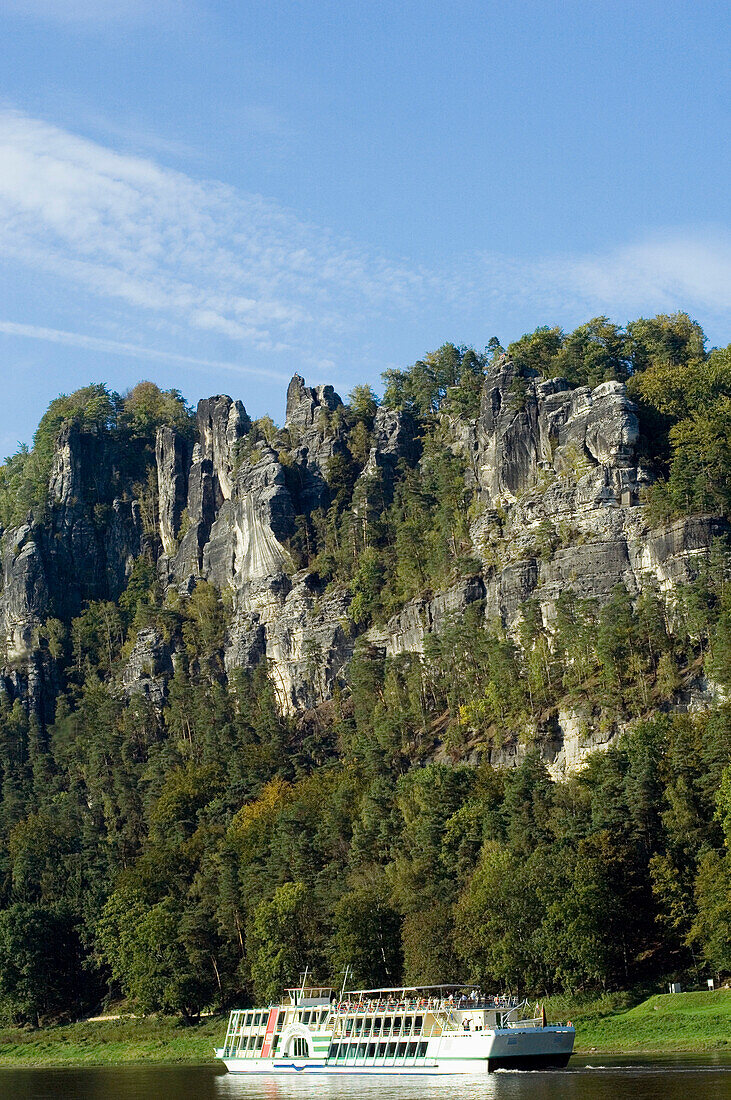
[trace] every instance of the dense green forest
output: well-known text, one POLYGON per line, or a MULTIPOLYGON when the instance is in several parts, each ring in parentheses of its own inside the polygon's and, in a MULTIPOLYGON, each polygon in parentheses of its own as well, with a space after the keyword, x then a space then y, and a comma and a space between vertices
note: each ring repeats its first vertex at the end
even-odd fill
MULTIPOLYGON (((639 410, 643 447, 655 478, 642 501, 654 525, 701 512, 728 519, 731 509, 731 347, 709 351, 700 326, 681 314, 634 321, 623 329, 600 317, 568 334, 544 326, 505 349, 493 338, 483 352, 447 344, 408 369, 385 372, 383 405, 409 411, 419 426, 420 460, 402 467, 391 502, 358 478, 366 464, 378 399, 362 386, 331 417, 347 426, 348 449, 330 460, 330 505, 300 517, 288 548, 296 565, 349 596, 352 617, 362 631, 345 686, 314 712, 282 717, 266 667, 226 672, 222 654, 231 598, 203 581, 188 595, 161 587, 155 561, 155 430, 164 423, 193 438, 196 423, 179 394, 143 382, 123 398, 96 384, 52 402, 32 443, 0 466, 0 524, 7 533, 31 515, 42 524, 52 511, 47 489, 58 431, 70 421, 118 448, 115 493, 130 492, 147 512, 150 537, 119 600, 92 600, 70 622, 51 617, 37 632, 36 648, 56 671, 55 713, 44 723, 9 689, 0 694, 0 1014, 28 1022, 81 1015, 107 998, 125 996, 141 1011, 163 1010, 193 1017, 203 1009, 270 998, 304 968, 337 982, 348 964, 354 981, 372 984, 460 980, 533 993, 613 988, 670 975, 725 975, 731 971, 731 556, 723 538, 698 563, 693 581, 671 592, 614 590, 607 603, 561 593, 550 628, 528 599, 516 630, 486 619, 479 603, 427 638, 425 653, 386 658, 364 635, 414 597, 436 592, 479 569, 469 530, 480 504, 460 453, 447 444, 454 425, 477 416, 486 372, 508 359, 516 365, 515 402, 525 379, 563 377, 576 387, 623 380, 639 410), (621 717, 624 733, 568 780, 554 783, 541 759, 539 736, 563 701, 583 708, 599 726, 621 717), (140 631, 153 623, 177 655, 163 706, 118 691, 118 677, 140 631), (517 768, 497 770, 483 752, 508 732, 526 746, 517 768), (703 675, 716 688, 708 707, 688 712, 673 705, 679 693, 703 675)), ((250 424, 241 459, 266 440, 285 458, 293 440, 267 418, 250 424)), ((535 552, 550 556, 563 534, 546 529, 535 552)), ((104 524, 110 502, 101 495, 93 504, 95 521, 104 524)))

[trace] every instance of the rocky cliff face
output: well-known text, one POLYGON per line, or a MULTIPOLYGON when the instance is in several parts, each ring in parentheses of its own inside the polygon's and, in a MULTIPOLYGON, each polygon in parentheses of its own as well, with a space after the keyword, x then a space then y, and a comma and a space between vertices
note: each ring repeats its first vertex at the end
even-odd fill
POLYGON ((434 597, 411 602, 382 629, 372 631, 373 640, 382 643, 388 655, 422 651, 424 636, 472 603, 484 599, 486 618, 500 617, 508 627, 515 623, 527 598, 538 599, 545 622, 550 624, 558 595, 570 587, 579 598, 605 600, 618 583, 636 595, 645 584, 654 583, 664 592, 690 578, 695 557, 706 553, 713 539, 722 533, 726 525, 712 517, 690 517, 653 531, 639 494, 653 479, 639 455, 638 415, 621 382, 607 382, 592 391, 585 387, 572 389, 563 379, 540 382, 518 377, 509 362, 485 378, 479 417, 474 424, 454 424, 455 446, 462 451, 478 489, 480 509, 471 529, 473 544, 483 566, 481 573, 434 597))
POLYGON ((3 665, 0 678, 11 698, 21 697, 43 722, 52 712, 57 685, 48 657, 39 651, 38 634, 50 618, 67 621, 80 612, 85 601, 99 599, 117 599, 125 587, 134 562, 146 545, 138 502, 116 496, 116 473, 112 456, 102 438, 65 425, 57 441, 49 483, 47 516, 42 523, 29 516, 27 523, 1 533, 2 587, 0 594, 0 651, 3 665))
MULTIPOLYGON (((348 459, 349 428, 340 398, 329 385, 310 388, 296 375, 288 388, 285 430, 271 442, 249 443, 251 423, 242 403, 222 395, 199 402, 194 444, 171 428, 159 428, 156 442, 157 534, 146 533, 139 502, 119 480, 113 455, 103 438, 65 426, 58 439, 50 480, 47 518, 3 532, 0 622, 6 691, 27 696, 38 709, 43 691, 52 692, 52 674, 38 664, 37 631, 50 616, 68 620, 90 599, 116 599, 125 585, 135 558, 146 548, 156 558, 161 584, 187 594, 203 579, 227 594, 231 610, 225 649, 226 670, 267 663, 282 711, 304 711, 328 699, 345 676, 359 628, 349 615, 350 593, 327 590, 316 575, 296 567, 291 544, 298 520, 330 505, 329 471, 332 459, 348 459)), ((573 389, 563 380, 540 381, 519 376, 508 361, 486 376, 477 420, 445 423, 454 452, 461 453, 479 505, 470 532, 481 570, 444 591, 408 604, 384 626, 369 631, 369 641, 389 655, 422 651, 425 636, 471 605, 484 600, 485 616, 499 616, 510 628, 528 597, 537 599, 545 622, 550 625, 558 594, 570 587, 581 597, 603 600, 619 582, 635 593, 651 581, 666 591, 690 577, 694 559, 706 552, 723 525, 712 517, 695 517, 652 531, 641 494, 653 477, 640 458, 637 411, 619 382, 573 389)), ((421 451, 416 423, 407 412, 379 408, 373 425, 370 451, 355 486, 365 500, 377 484, 377 507, 390 503, 401 465, 417 465, 421 451)), ((174 654, 154 631, 142 631, 121 678, 120 690, 162 704, 174 654)), ((580 719, 568 715, 546 752, 559 769, 581 755, 580 719)))
POLYGON ((511 623, 526 598, 534 595, 541 603, 545 621, 550 621, 556 596, 569 587, 581 598, 604 598, 621 582, 633 593, 652 580, 663 592, 689 578, 694 557, 706 552, 713 538, 722 532, 723 525, 709 516, 683 519, 661 530, 651 530, 640 493, 653 479, 640 457, 638 415, 621 382, 606 382, 592 391, 585 387, 572 389, 561 379, 542 382, 518 379, 508 363, 486 380, 474 441, 474 471, 484 509, 472 528, 472 538, 485 567, 487 612, 511 623))

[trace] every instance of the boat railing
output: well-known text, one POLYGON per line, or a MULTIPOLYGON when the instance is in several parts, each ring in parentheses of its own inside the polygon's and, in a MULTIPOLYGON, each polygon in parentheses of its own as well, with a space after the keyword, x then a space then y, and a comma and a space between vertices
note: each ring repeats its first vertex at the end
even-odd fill
POLYGON ((540 1028, 544 1027, 543 1016, 527 1019, 508 1019, 503 1021, 503 1026, 507 1028, 518 1029, 540 1028))
POLYGON ((453 1010, 463 1011, 472 1010, 491 1010, 506 1012, 517 1008, 519 1004, 518 998, 492 997, 482 997, 474 999, 465 997, 452 999, 446 998, 418 998, 398 1000, 383 999, 375 1000, 346 1000, 334 1003, 332 1009, 339 1015, 351 1013, 408 1012, 424 1011, 447 1012, 453 1010))

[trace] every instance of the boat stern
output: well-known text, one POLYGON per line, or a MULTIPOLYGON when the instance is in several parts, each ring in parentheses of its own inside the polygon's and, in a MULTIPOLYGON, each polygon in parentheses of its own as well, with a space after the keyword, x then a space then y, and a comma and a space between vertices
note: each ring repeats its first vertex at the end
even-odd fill
POLYGON ((576 1030, 570 1025, 554 1025, 543 1027, 530 1027, 526 1028, 514 1027, 496 1030, 488 1056, 489 1071, 500 1069, 529 1069, 566 1068, 573 1051, 576 1030))

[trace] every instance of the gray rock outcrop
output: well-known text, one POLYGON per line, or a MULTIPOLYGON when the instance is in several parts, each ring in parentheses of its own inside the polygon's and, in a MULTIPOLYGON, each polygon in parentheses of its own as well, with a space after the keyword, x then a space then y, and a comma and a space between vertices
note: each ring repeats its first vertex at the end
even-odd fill
POLYGON ((373 427, 373 440, 368 459, 359 480, 367 494, 368 484, 378 480, 380 501, 384 507, 391 503, 400 462, 413 467, 421 454, 416 422, 409 412, 381 407, 376 410, 373 427))
POLYGON ((288 386, 285 427, 289 433, 292 445, 289 484, 297 513, 308 514, 319 508, 327 508, 330 502, 328 482, 328 467, 331 459, 338 455, 345 456, 347 452, 344 432, 341 425, 333 424, 333 416, 342 406, 342 400, 330 385, 307 387, 300 375, 295 375, 288 386))
MULTIPOLYGON (((198 402, 194 440, 170 427, 159 428, 155 443, 157 500, 142 503, 121 476, 119 459, 104 436, 65 424, 58 437, 49 481, 47 516, 2 533, 1 629, 7 690, 37 692, 53 678, 37 659, 37 631, 51 615, 67 621, 90 599, 117 599, 143 549, 156 560, 161 584, 187 594, 204 580, 225 594, 229 613, 224 656, 227 674, 266 662, 281 710, 292 713, 319 706, 344 682, 359 629, 350 616, 350 594, 297 567, 296 538, 317 510, 330 507, 332 470, 345 469, 355 478, 354 513, 365 521, 391 503, 402 470, 420 463, 421 445, 417 423, 409 412, 380 407, 375 414, 364 466, 363 428, 357 467, 348 445, 355 421, 331 386, 310 387, 296 374, 288 387, 286 423, 283 431, 254 431, 243 404, 221 394, 198 402), (157 533, 150 533, 156 509, 157 533)), ((403 606, 386 624, 369 630, 367 642, 388 657, 424 653, 425 638, 474 606, 514 630, 526 599, 536 599, 549 628, 559 594, 569 588, 582 597, 604 601, 620 582, 635 594, 650 582, 667 594, 694 574, 698 561, 726 526, 713 516, 695 516, 651 529, 641 498, 653 475, 642 461, 637 411, 620 382, 572 389, 565 380, 523 377, 505 360, 485 378, 479 414, 474 420, 443 418, 445 445, 464 459, 468 486, 476 491, 477 505, 470 529, 477 569, 473 575, 403 606)), ((156 630, 141 630, 119 679, 119 690, 162 707, 176 652, 156 630)), ((565 714, 546 737, 545 754, 553 768, 567 770, 597 741, 585 717, 565 714)), ((509 743, 491 749, 496 763, 507 764, 519 758, 520 746, 509 743)))
POLYGON ((187 505, 190 452, 188 441, 172 428, 166 426, 158 428, 156 440, 156 455, 159 507, 160 537, 164 553, 172 557, 176 552, 183 513, 187 505))

